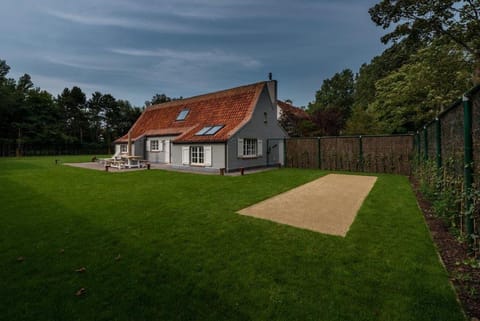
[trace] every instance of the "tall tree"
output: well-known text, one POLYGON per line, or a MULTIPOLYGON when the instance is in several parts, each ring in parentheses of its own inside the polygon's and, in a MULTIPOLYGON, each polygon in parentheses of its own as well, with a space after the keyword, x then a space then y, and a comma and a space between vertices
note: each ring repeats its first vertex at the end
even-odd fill
POLYGON ((181 96, 177 98, 172 98, 168 96, 165 94, 158 94, 158 93, 154 95, 151 100, 149 100, 145 101, 145 107, 147 107, 153 105, 159 104, 176 100, 184 98, 181 96))
POLYGON ((83 143, 83 136, 87 131, 88 125, 86 113, 86 97, 82 90, 79 87, 75 86, 71 89, 65 88, 57 98, 57 102, 62 110, 64 118, 64 130, 66 143, 83 143))
POLYGON ((474 78, 478 83, 480 79, 480 1, 476 0, 468 0, 464 1, 452 0, 418 0, 414 1, 410 0, 383 0, 369 10, 370 16, 375 23, 385 29, 395 26, 393 30, 384 36, 381 40, 385 43, 405 38, 420 38, 428 40, 432 40, 440 36, 447 38, 460 46, 470 54, 476 63, 474 78))
POLYGON ((436 41, 412 56, 411 62, 403 66, 377 82, 376 87, 377 91, 375 101, 369 105, 368 111, 374 114, 382 131, 386 133, 402 133, 416 130, 426 122, 432 119, 471 86, 471 79, 469 75, 471 64, 465 58, 463 50, 448 42, 436 41))
POLYGON ((350 114, 354 100, 354 78, 353 73, 350 69, 346 69, 341 72, 336 74, 331 78, 324 80, 320 89, 316 92, 315 101, 308 104, 308 110, 313 116, 313 120, 320 128, 320 132, 330 135, 335 135, 341 133, 350 114))
POLYGON ((5 60, 1 60, 0 58, 0 82, 2 82, 5 78, 8 73, 9 73, 10 67, 6 62, 5 60))
POLYGON ((428 45, 420 40, 409 38, 411 39, 404 39, 388 48, 380 55, 375 57, 367 64, 363 64, 360 68, 355 80, 355 85, 354 102, 351 115, 346 124, 344 133, 348 135, 382 134, 382 130, 376 122, 376 114, 367 108, 375 101, 377 94, 376 83, 390 74, 396 71, 404 65, 409 63, 412 55, 428 45))

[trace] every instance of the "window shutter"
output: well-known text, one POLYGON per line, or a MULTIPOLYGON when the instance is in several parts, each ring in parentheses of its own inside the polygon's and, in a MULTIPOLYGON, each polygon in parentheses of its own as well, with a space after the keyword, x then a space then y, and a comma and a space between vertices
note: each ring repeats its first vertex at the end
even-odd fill
POLYGON ((237 152, 237 156, 239 157, 243 157, 243 147, 244 143, 243 139, 238 139, 237 152))
POLYGON ((257 156, 262 156, 263 154, 263 144, 262 140, 257 140, 257 156))
POLYGON ((183 146, 182 149, 182 164, 184 165, 188 165, 189 163, 189 147, 187 146, 183 146))
POLYGON ((147 140, 146 145, 146 151, 149 152, 151 151, 151 141, 149 140, 147 140))
POLYGON ((212 150, 211 146, 204 146, 204 165, 207 166, 212 166, 212 150))
POLYGON ((170 142, 169 140, 165 140, 165 148, 164 146, 165 154, 165 163, 170 163, 170 142))
POLYGON ((159 140, 159 151, 162 152, 164 151, 164 142, 166 141, 162 140, 159 140))

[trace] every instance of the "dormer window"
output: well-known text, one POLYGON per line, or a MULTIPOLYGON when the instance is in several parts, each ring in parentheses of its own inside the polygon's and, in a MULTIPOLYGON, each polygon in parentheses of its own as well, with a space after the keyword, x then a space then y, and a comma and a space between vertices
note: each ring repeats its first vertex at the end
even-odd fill
POLYGON ((217 133, 218 131, 224 127, 224 125, 216 125, 212 126, 208 126, 204 127, 194 135, 199 136, 213 135, 217 133))
POLYGON ((178 115, 176 119, 178 121, 185 120, 185 119, 187 116, 189 112, 189 109, 183 109, 178 115))

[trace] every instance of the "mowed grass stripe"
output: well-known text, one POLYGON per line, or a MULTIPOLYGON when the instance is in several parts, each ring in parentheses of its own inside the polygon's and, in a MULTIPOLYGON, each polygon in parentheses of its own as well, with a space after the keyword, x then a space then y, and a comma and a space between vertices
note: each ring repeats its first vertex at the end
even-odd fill
MULTIPOLYGON (((234 214, 238 210, 322 176, 327 172, 285 169, 238 177, 209 176, 151 170, 118 175, 54 165, 54 158, 0 159, 0 268, 3 280, 0 289, 0 319, 15 320, 464 320, 447 276, 439 262, 407 179, 399 176, 381 174, 345 238, 324 235, 234 214), (81 286, 87 290, 84 296, 76 298, 75 293, 81 286), (75 273, 78 267, 86 267, 86 273, 75 273), (16 261, 19 256, 25 257, 23 262, 16 261)), ((62 161, 89 161, 87 157, 61 157, 62 161)))

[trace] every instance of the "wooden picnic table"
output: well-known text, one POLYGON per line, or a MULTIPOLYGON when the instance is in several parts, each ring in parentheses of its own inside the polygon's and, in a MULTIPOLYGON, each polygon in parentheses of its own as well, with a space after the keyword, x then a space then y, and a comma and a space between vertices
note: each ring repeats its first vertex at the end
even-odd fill
POLYGON ((125 163, 125 167, 130 168, 140 168, 141 163, 140 162, 141 158, 140 156, 128 155, 122 155, 121 158, 125 163))

